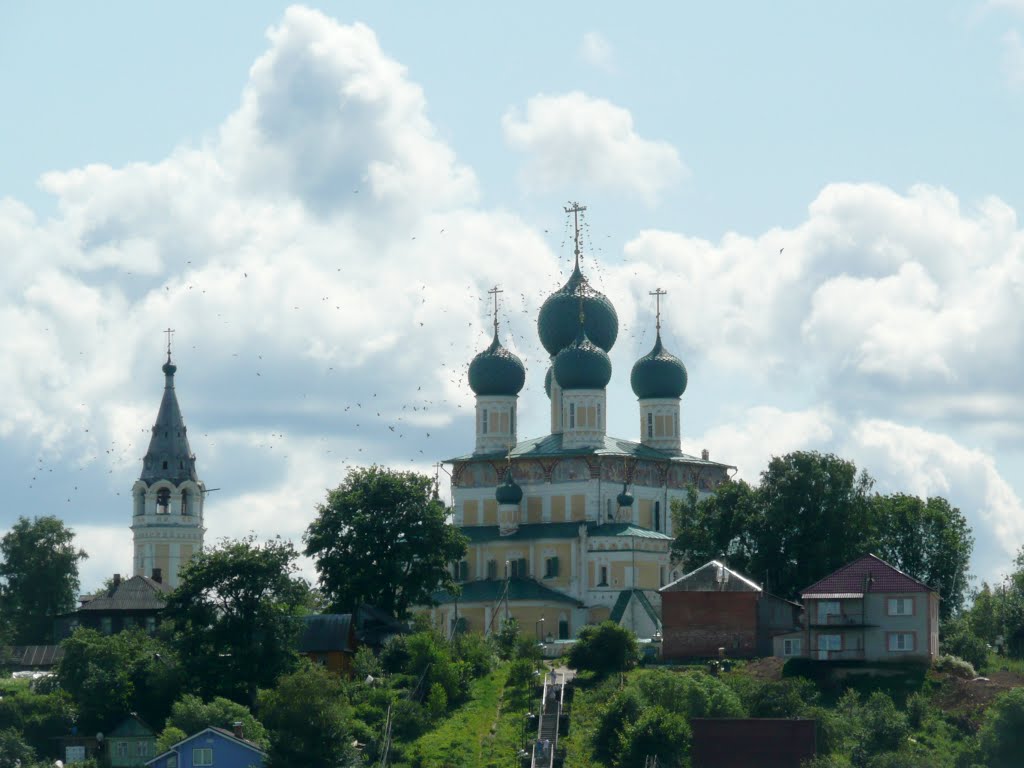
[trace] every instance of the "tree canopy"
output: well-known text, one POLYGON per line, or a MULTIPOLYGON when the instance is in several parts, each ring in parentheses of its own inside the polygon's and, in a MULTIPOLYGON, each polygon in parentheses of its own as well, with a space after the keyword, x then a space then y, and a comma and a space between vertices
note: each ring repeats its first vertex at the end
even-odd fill
POLYGON ((309 585, 297 575, 296 552, 290 542, 272 540, 260 546, 252 536, 238 540, 223 540, 217 546, 194 555, 180 575, 181 583, 168 597, 165 618, 173 622, 172 639, 193 690, 210 696, 221 695, 255 706, 257 687, 270 687, 278 676, 291 670, 296 660, 295 646, 309 597, 309 585))
POLYGON ((967 570, 974 541, 962 512, 940 497, 925 500, 907 494, 873 495, 874 480, 852 462, 829 454, 801 451, 773 458, 755 486, 742 481, 726 482, 709 497, 699 501, 695 491, 673 508, 676 536, 672 552, 685 568, 698 566, 723 554, 734 568, 764 582, 766 589, 785 597, 795 596, 804 588, 859 556, 872 553, 940 591, 942 616, 950 615, 961 606, 968 586, 967 570))
POLYGON ((326 503, 318 505, 317 516, 304 534, 305 554, 313 558, 319 575, 321 589, 334 612, 350 612, 363 603, 370 604, 405 619, 411 606, 433 604, 432 595, 439 590, 458 590, 448 566, 463 556, 466 549, 466 539, 455 527, 447 523, 448 511, 434 494, 434 481, 427 476, 374 466, 349 470, 342 485, 328 492, 326 503))
POLYGON ((79 584, 78 563, 87 557, 86 553, 74 546, 74 532, 55 516, 46 516, 30 519, 21 516, 0 542, 0 619, 6 624, 10 641, 15 644, 43 644, 51 642, 54 616, 72 611, 76 607, 79 584))

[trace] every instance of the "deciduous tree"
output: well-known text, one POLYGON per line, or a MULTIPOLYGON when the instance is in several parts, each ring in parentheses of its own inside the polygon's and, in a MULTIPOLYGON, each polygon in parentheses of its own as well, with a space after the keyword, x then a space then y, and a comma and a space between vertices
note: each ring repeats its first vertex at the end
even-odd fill
POLYGON ((165 617, 173 622, 173 642, 193 689, 207 696, 223 695, 255 707, 258 687, 270 687, 278 676, 291 670, 296 662, 296 644, 309 594, 308 583, 297 575, 296 552, 290 542, 272 540, 260 546, 252 536, 238 540, 223 540, 215 547, 195 555, 181 573, 181 584, 168 598, 165 617))
POLYGON ((52 641, 53 617, 75 609, 79 586, 78 563, 87 557, 86 553, 74 546, 74 532, 55 516, 31 518, 20 517, 9 532, 0 539, 0 616, 7 625, 10 638, 14 644, 45 644, 52 641))
POLYGON ((457 591, 449 566, 465 554, 466 540, 458 530, 447 522, 448 511, 434 494, 434 480, 423 475, 374 467, 349 470, 343 483, 330 492, 304 536, 305 553, 314 559, 322 590, 335 612, 350 612, 363 603, 371 604, 404 619, 412 606, 433 604, 432 595, 439 590, 457 591))

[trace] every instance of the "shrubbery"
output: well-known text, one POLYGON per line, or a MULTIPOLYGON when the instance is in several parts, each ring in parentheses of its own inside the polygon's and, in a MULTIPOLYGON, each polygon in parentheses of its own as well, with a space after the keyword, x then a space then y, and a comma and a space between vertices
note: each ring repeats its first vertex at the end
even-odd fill
POLYGON ((941 672, 945 672, 964 679, 972 679, 978 675, 975 668, 970 662, 952 655, 941 655, 936 658, 933 664, 935 670, 941 672))
POLYGON ((639 661, 640 657, 636 637, 633 632, 609 620, 599 625, 584 627, 580 632, 568 655, 568 665, 574 669, 589 671, 602 675, 625 671, 634 667, 639 661))

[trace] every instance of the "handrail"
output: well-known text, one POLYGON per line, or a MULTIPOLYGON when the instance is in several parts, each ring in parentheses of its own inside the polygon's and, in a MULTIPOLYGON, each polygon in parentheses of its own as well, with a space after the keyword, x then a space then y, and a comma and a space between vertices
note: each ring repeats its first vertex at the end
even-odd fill
POLYGON ((558 681, 559 674, 553 670, 550 675, 545 675, 542 689, 541 712, 538 722, 537 735, 531 750, 531 768, 553 768, 558 743, 559 725, 564 702, 565 679, 562 673, 562 682, 558 681), (543 738, 545 722, 553 722, 554 726, 551 740, 543 738), (554 703, 553 708, 547 705, 550 690, 554 703))

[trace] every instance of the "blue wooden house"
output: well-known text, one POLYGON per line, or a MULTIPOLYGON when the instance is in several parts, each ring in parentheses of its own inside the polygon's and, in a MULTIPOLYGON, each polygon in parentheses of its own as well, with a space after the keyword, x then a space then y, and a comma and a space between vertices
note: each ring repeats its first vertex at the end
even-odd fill
POLYGON ((236 725, 235 733, 216 727, 209 727, 171 746, 168 750, 146 763, 147 768, 263 768, 266 755, 256 744, 245 739, 242 734, 240 725, 236 725))

